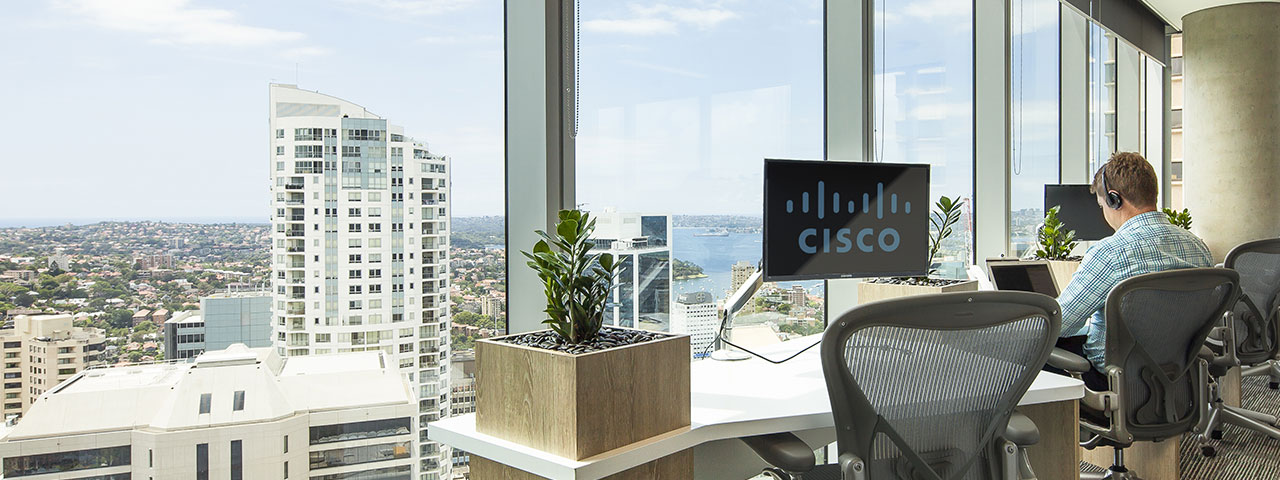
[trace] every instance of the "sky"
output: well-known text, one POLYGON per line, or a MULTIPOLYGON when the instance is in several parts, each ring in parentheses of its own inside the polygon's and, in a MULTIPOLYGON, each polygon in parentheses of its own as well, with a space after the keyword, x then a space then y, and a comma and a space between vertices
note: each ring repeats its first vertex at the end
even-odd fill
MULTIPOLYGON (((0 98, 9 109, 0 124, 8 139, 0 185, 0 225, 23 219, 269 220, 267 86, 271 82, 292 83, 361 104, 452 159, 452 215, 503 215, 503 157, 502 0, 292 0, 268 2, 193 0, 55 0, 9 4, 0 28, 0 98)), ((578 201, 587 207, 674 214, 760 214, 762 158, 822 158, 822 0, 588 0, 580 5, 577 151, 578 201)), ((888 62, 880 61, 876 76, 884 101, 878 118, 882 160, 933 162, 936 195, 971 195, 971 37, 967 4, 950 0, 896 0, 878 17, 888 62)), ((1057 19, 1030 8, 1029 31, 1057 19)), ((1037 142, 1034 132, 1057 118, 1028 118, 1027 137, 1037 142)), ((1026 0, 1055 6, 1054 0, 1026 0)))

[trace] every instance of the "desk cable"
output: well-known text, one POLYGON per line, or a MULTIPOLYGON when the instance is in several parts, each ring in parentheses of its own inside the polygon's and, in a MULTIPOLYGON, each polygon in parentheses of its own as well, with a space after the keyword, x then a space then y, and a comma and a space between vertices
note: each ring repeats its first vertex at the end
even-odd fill
POLYGON ((718 341, 775 365, 780 364, 795 358, 806 351, 821 343, 821 339, 782 360, 774 360, 732 343, 722 337, 727 323, 723 318, 722 322, 715 339, 705 348, 702 353, 705 357, 712 347, 718 341))

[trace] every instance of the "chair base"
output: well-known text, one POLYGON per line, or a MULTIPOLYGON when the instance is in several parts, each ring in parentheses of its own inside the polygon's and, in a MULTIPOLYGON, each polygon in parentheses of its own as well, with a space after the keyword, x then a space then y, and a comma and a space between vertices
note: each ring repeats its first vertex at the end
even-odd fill
POLYGON ((1080 480, 1140 480, 1142 479, 1133 472, 1125 470, 1123 471, 1112 470, 1117 467, 1113 467, 1105 472, 1097 473, 1080 473, 1080 480))
POLYGON ((1280 389, 1280 363, 1275 360, 1269 360, 1267 362, 1249 367, 1243 368, 1241 372, 1242 376, 1270 376, 1268 387, 1273 390, 1280 389))
MULTIPOLYGON (((1280 429, 1276 426, 1280 421, 1276 416, 1232 406, 1225 405, 1221 399, 1218 383, 1215 381, 1201 387, 1214 400, 1207 405, 1202 407, 1200 424, 1195 429, 1197 439, 1203 453, 1207 456, 1213 456, 1217 453, 1209 444, 1210 439, 1222 439, 1221 429, 1223 424, 1235 425, 1265 435, 1274 439, 1280 439, 1280 429)), ((1276 366, 1275 361, 1253 368, 1276 366)), ((1259 375, 1267 375, 1268 371, 1264 371, 1259 375)))

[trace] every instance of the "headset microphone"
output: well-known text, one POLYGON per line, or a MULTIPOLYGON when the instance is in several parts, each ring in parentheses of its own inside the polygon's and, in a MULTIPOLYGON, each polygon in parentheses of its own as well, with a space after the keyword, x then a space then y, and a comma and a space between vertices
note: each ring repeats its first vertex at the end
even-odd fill
POLYGON ((1104 164, 1101 169, 1102 179, 1102 185, 1105 192, 1105 199, 1106 205, 1110 208, 1117 210, 1121 208, 1123 204, 1123 199, 1117 191, 1111 189, 1108 184, 1106 172, 1107 168, 1107 164, 1104 164))

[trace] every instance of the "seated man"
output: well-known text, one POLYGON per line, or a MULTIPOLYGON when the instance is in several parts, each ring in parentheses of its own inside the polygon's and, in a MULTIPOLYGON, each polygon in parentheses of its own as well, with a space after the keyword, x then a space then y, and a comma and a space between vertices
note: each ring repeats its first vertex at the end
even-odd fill
POLYGON ((1096 195, 1104 217, 1115 233, 1092 246, 1084 256, 1082 264, 1058 299, 1062 309, 1062 330, 1057 346, 1088 359, 1094 368, 1082 376, 1089 389, 1097 391, 1108 389, 1108 382, 1100 370, 1104 367, 1106 325, 1103 310, 1107 296, 1112 288, 1124 280, 1143 274, 1174 269, 1212 266, 1212 257, 1206 245, 1189 231, 1171 224, 1163 212, 1156 210, 1158 183, 1154 169, 1140 154, 1129 152, 1117 152, 1095 173, 1091 189, 1096 195))

